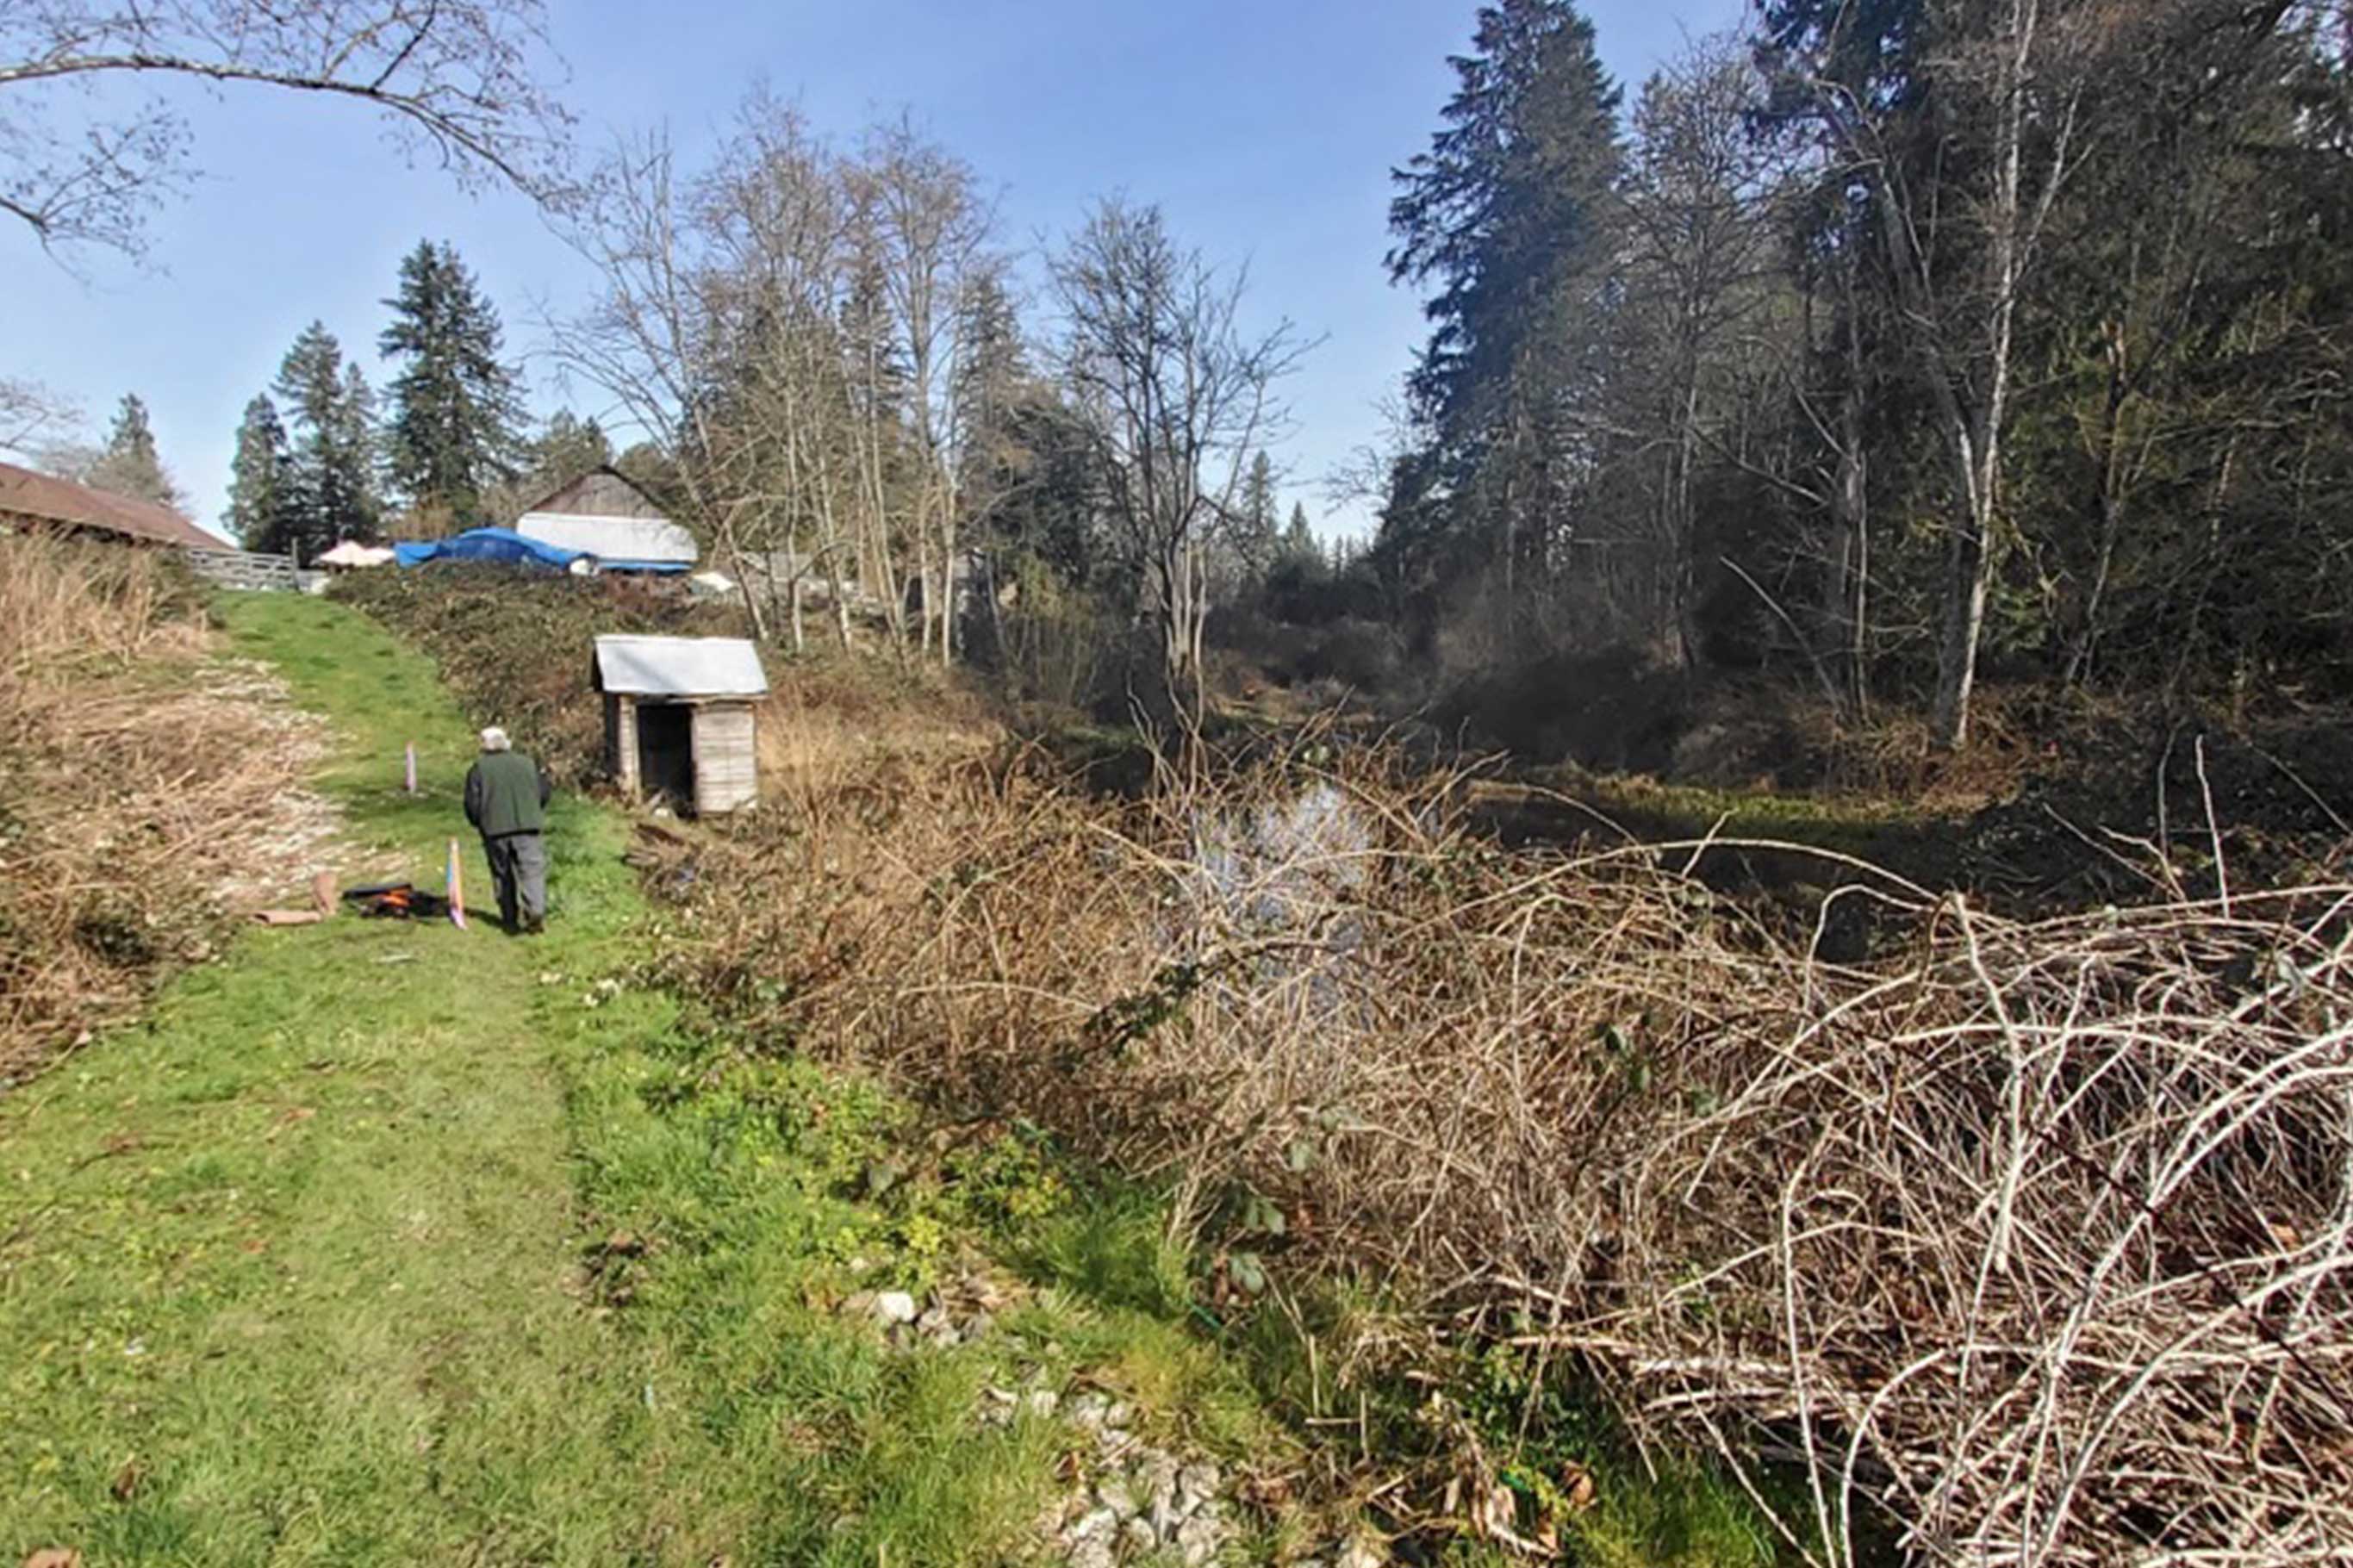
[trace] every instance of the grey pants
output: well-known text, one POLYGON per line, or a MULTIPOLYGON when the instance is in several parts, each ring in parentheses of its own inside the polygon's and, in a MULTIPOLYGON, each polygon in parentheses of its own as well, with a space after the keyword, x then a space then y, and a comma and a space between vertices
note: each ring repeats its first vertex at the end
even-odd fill
POLYGON ((517 929, 519 911, 523 924, 535 926, 543 921, 546 907, 546 860, 543 837, 537 833, 520 833, 483 839, 501 920, 510 931, 517 929))

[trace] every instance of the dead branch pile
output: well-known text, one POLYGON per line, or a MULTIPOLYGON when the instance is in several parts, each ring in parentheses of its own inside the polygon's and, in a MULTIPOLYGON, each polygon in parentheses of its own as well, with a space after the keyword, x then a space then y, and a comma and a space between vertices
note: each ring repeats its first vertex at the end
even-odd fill
POLYGON ((1433 1302, 1504 1301, 1526 1310, 1530 1339, 1587 1359, 1643 1419, 1718 1445, 1736 1467, 1774 1451, 1803 1461, 1810 1501, 1785 1521, 1794 1542, 1845 1561, 1860 1498, 1884 1508, 1922 1558, 1952 1563, 2280 1564, 2353 1557, 2353 889, 2324 888, 2033 924, 2008 924, 1867 874, 1843 895, 1879 903, 1895 955, 1850 970, 1752 922, 1684 875, 1693 847, 1570 858, 1501 852, 1457 830, 1445 779, 1402 792, 1363 777, 1276 781, 1116 812, 1020 773, 901 768, 802 802, 703 857, 681 967, 761 1039, 879 1065, 952 1110, 1032 1116, 1110 1160, 1176 1177, 1197 1218, 1227 1242, 1380 1273, 1433 1302))
POLYGON ((194 587, 154 552, 0 537, 0 1089, 144 998, 158 974, 214 951, 228 899, 282 879, 284 855, 313 852, 325 807, 297 786, 323 745, 320 726, 291 713, 265 673, 215 661, 194 587))

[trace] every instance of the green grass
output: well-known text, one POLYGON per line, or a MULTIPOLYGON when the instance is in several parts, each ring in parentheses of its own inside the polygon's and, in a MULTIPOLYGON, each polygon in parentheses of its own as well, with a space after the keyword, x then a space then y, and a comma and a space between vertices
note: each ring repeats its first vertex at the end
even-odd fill
MULTIPOLYGON (((1029 1562, 1067 1436, 1046 1420, 976 1425, 980 1390, 1031 1375, 1115 1390, 1160 1442, 1284 1469, 1303 1448, 1295 1423, 1336 1411, 1270 1310, 1219 1331, 1193 1306, 1193 1260, 1169 1243, 1155 1194, 1082 1179, 1018 1138, 930 1159, 908 1108, 858 1078, 750 1057, 636 975, 650 943, 688 939, 649 915, 622 859, 625 823, 591 803, 559 795, 551 824, 553 923, 545 939, 359 920, 247 934, 218 962, 181 977, 153 1009, 0 1105, 0 1563, 48 1545, 79 1548, 90 1563, 575 1563, 982 1564, 1029 1562), (998 1331, 955 1350, 898 1353, 832 1308, 855 1287, 927 1283, 978 1268, 1018 1282, 998 1331)), ((344 737, 320 783, 345 808, 358 847, 348 872, 438 880, 472 740, 430 664, 350 607, 286 595, 222 601, 235 650, 270 662, 344 737), (418 746, 422 794, 401 791, 401 749, 418 746)), ((1770 1561, 1725 1486, 1694 1470, 1650 1484, 1620 1467, 1567 1551, 1594 1564, 1744 1568, 1770 1561)), ((1370 1418, 1408 1446, 1424 1389, 1374 1388, 1370 1418)), ((1564 1405, 1532 1455, 1602 1455, 1564 1405)), ((1297 1520, 1236 1548, 1244 1561, 1326 1542, 1297 1520)), ((1505 1388, 1473 1413, 1501 1433, 1517 1409, 1505 1388)), ((467 842, 471 902, 487 902, 487 869, 467 842)))
MULTIPOLYGON (((905 1357, 828 1310, 852 1249, 901 1274, 921 1272, 895 1217, 845 1193, 899 1112, 872 1089, 793 1068, 731 1071, 664 997, 598 980, 626 973, 644 920, 614 816, 559 797, 551 827, 553 927, 545 940, 358 920, 245 936, 226 958, 176 982, 142 1025, 111 1035, 0 1106, 0 1560, 49 1544, 79 1547, 91 1563, 977 1563, 1021 1559, 1060 1443, 1039 1424, 984 1432, 970 1418, 980 1384, 1007 1373, 1013 1342, 905 1357), (622 1226, 651 1238, 624 1306, 586 1264, 592 1242, 622 1226)), ((222 613, 238 652, 269 659, 347 739, 322 779, 366 847, 355 870, 437 881, 470 745, 430 666, 348 608, 289 595, 228 599, 222 613), (419 747, 423 794, 399 790, 401 745, 419 747)), ((1083 1307, 1047 1305, 1047 1335, 1092 1321, 1083 1307)), ((487 874, 470 844, 470 886, 481 900, 487 874)))

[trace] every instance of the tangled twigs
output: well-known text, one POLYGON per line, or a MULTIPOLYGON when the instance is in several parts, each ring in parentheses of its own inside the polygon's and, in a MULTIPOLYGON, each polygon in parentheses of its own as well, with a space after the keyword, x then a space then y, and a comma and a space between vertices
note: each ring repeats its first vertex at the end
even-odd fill
POLYGON ((2353 1557, 2353 888, 2316 887, 2018 924, 1875 877, 1843 900, 1871 905, 1878 961, 1849 969, 1819 962, 1815 931, 1764 926, 1683 874, 1691 850, 1508 854, 1461 830, 1452 779, 1392 784, 1370 763, 1335 777, 1282 771, 1138 807, 1109 807, 1020 773, 910 768, 820 795, 723 847, 698 886, 695 976, 765 1037, 870 1062, 944 1102, 1031 1116, 1104 1159, 1178 1176, 1209 1219, 1293 1260, 1375 1272, 1450 1304, 1504 1300, 1533 1320, 1523 1340, 1576 1352, 1619 1388, 1630 1410, 1757 1471, 1763 1453, 1794 1457, 1810 1481, 1786 1529, 1818 1561, 1851 1562, 1867 1513, 1923 1559, 1948 1563, 2283 1564, 2353 1557), (1288 1217, 1270 1239, 1258 1202, 1288 1217))
POLYGON ((268 673, 213 659, 196 595, 162 554, 117 546, 0 537, 0 875, 7 892, 0 916, 0 1091, 143 998, 158 973, 211 952, 227 905, 299 879, 335 823, 331 808, 301 789, 302 775, 325 747, 322 725, 295 713, 268 673))

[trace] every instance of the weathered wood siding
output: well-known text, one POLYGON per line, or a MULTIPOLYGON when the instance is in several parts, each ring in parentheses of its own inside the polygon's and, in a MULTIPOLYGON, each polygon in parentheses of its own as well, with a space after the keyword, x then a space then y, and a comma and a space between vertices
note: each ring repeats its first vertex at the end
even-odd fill
POLYGON ((622 475, 608 469, 597 469, 586 474, 533 503, 527 510, 586 517, 661 519, 664 514, 650 498, 622 475))
POLYGON ((696 809, 699 815, 722 815, 754 804, 758 792, 754 710, 746 703, 709 703, 697 708, 693 723, 693 748, 696 776, 696 809))
POLYGON ((637 721, 635 698, 624 695, 607 694, 604 698, 607 763, 608 773, 624 792, 634 798, 639 792, 637 721))

